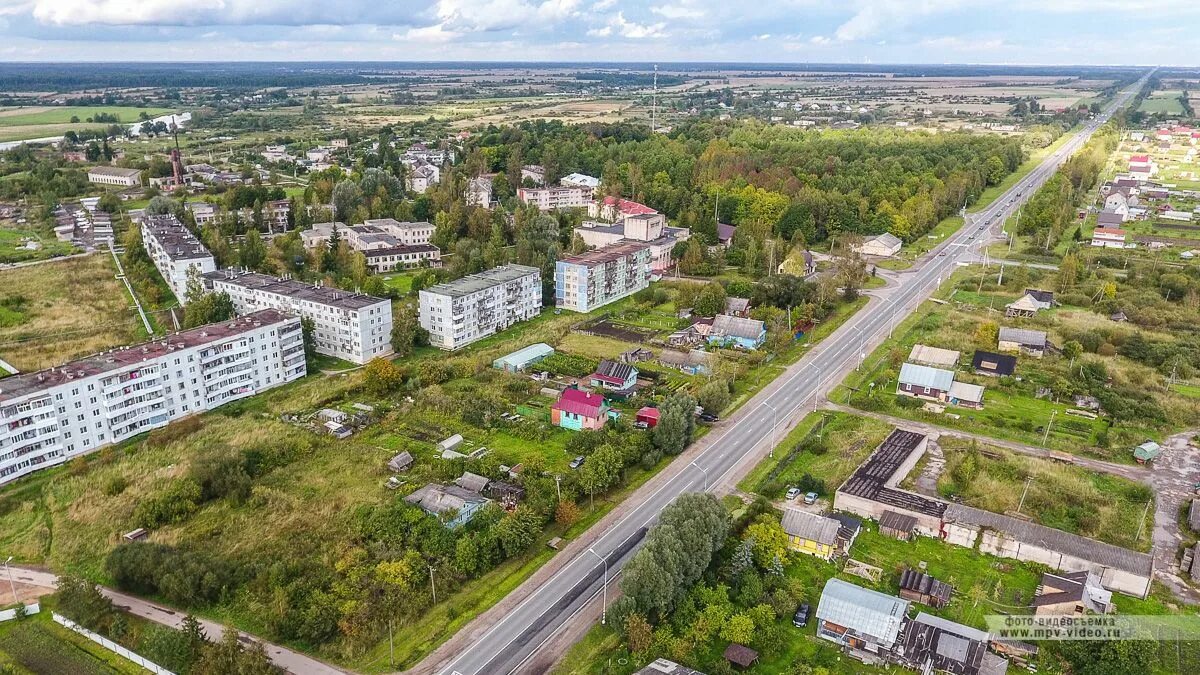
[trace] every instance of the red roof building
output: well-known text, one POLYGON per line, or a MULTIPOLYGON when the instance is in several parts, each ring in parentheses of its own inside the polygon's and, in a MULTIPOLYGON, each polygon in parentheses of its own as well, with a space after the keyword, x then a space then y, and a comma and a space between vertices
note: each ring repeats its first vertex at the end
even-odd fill
POLYGON ((654 214, 659 213, 654 209, 634 201, 611 196, 607 196, 602 199, 591 203, 589 207, 589 216, 596 218, 601 218, 612 221, 616 221, 627 216, 654 214))
POLYGON ((609 408, 603 396, 575 388, 568 388, 562 392, 559 399, 551 406, 551 421, 554 425, 574 430, 599 429, 605 424, 609 415, 609 408))
POLYGON ((656 426, 658 422, 660 414, 658 408, 646 406, 637 411, 635 421, 645 423, 647 427, 652 428, 656 426))
POLYGON ((1129 159, 1129 163, 1147 163, 1151 160, 1147 154, 1140 154, 1138 155, 1132 155, 1129 159))

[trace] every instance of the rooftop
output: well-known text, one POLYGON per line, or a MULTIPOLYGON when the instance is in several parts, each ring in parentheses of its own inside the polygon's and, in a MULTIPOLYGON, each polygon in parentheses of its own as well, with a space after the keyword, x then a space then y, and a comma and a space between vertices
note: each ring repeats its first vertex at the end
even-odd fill
POLYGON ((1138 552, 1023 520, 959 504, 950 504, 945 508, 945 521, 978 526, 1002 532, 1011 537, 1025 543, 1041 546, 1075 557, 1136 574, 1150 576, 1154 562, 1150 555, 1138 552))
POLYGON ((919 513, 939 517, 946 511, 946 504, 938 500, 890 487, 888 482, 926 438, 918 432, 895 429, 884 441, 866 462, 862 464, 840 488, 840 492, 919 513))
POLYGON ((947 370, 909 363, 903 363, 898 381, 902 384, 935 389, 941 391, 949 391, 954 382, 954 372, 947 370))
POLYGON ((1047 341, 1047 334, 1043 331, 1005 327, 999 329, 998 339, 1002 342, 1015 342, 1021 345, 1044 347, 1047 341))
POLYGON ((529 275, 541 275, 537 268, 519 265, 510 264, 463 277, 459 279, 441 284, 423 290, 420 292, 455 297, 462 297, 483 291, 498 285, 515 281, 529 275))
POLYGON ((941 366, 951 366, 955 365, 961 354, 957 351, 928 346, 921 344, 915 344, 909 356, 909 361, 928 365, 941 366))
POLYGON ((46 390, 64 383, 90 376, 121 370, 178 350, 216 342, 263 326, 284 323, 293 318, 275 309, 265 309, 247 314, 234 320, 203 326, 172 334, 158 340, 115 349, 82 358, 60 366, 39 371, 16 375, 0 380, 0 401, 7 401, 46 390))
POLYGON ((558 262, 570 265, 580 265, 591 267, 616 261, 650 248, 645 244, 634 242, 620 242, 596 249, 582 254, 564 258, 558 262))
POLYGON ((182 224, 174 215, 167 214, 145 216, 142 221, 141 226, 144 232, 148 232, 158 243, 172 260, 187 260, 211 257, 211 254, 195 235, 182 224))
POLYGON ((323 286, 318 286, 292 279, 271 276, 253 272, 239 273, 228 269, 208 273, 203 276, 212 283, 218 282, 230 284, 249 289, 342 309, 356 311, 380 303, 389 302, 385 299, 323 286))
POLYGON ((126 168, 110 166, 96 166, 88 170, 89 174, 105 175, 123 177, 138 177, 141 173, 141 169, 126 168))
POLYGON ((765 329, 765 324, 759 320, 720 314, 715 317, 710 334, 719 337, 736 337, 748 339, 759 339, 765 329))
POLYGON ((856 585, 837 578, 830 578, 824 587, 816 612, 817 618, 881 640, 886 643, 893 643, 898 636, 909 605, 908 601, 856 585))
POLYGON ((784 511, 781 524, 783 530, 789 535, 831 546, 836 544, 837 536, 841 523, 834 519, 814 514, 794 508, 789 508, 784 511))

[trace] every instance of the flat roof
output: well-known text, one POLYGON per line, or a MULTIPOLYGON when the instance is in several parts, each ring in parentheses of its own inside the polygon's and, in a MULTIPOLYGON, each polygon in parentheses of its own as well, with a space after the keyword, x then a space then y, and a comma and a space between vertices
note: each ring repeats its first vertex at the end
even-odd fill
POLYGON ((511 264, 494 268, 421 290, 421 293, 427 293, 455 297, 461 297, 486 290, 497 285, 515 281, 529 275, 540 275, 540 271, 536 268, 522 265, 511 264))
POLYGON ((287 322, 294 317, 274 309, 263 309, 229 321, 202 326, 166 336, 165 338, 102 352, 44 370, 11 376, 0 380, 0 402, 12 400, 82 378, 127 368, 183 348, 194 347, 218 341, 265 326, 287 322))
POLYGON ((148 231, 172 260, 185 260, 207 258, 212 257, 210 252, 197 237, 172 214, 146 215, 142 220, 143 231, 148 231))
POLYGON ((205 274, 205 278, 214 284, 218 282, 285 296, 297 299, 347 310, 359 310, 388 300, 364 294, 323 286, 318 286, 292 279, 288 279, 251 272, 236 273, 226 269, 205 274))
POLYGON ((558 262, 575 265, 594 266, 600 264, 611 262, 649 248, 647 244, 636 242, 626 242, 622 241, 579 255, 566 257, 558 262))
POLYGON ((926 437, 921 433, 899 429, 895 429, 869 458, 851 476, 840 488, 839 492, 871 500, 894 507, 940 518, 946 509, 946 503, 914 493, 889 487, 887 483, 926 437))

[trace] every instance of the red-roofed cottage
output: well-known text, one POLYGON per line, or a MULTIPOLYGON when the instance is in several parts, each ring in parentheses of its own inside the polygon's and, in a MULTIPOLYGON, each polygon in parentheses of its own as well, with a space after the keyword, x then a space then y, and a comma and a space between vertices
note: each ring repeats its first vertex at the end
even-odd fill
POLYGON ((554 403, 551 409, 551 424, 564 428, 576 430, 594 430, 602 428, 610 416, 610 409, 602 395, 588 392, 574 388, 568 388, 562 392, 559 399, 554 403))

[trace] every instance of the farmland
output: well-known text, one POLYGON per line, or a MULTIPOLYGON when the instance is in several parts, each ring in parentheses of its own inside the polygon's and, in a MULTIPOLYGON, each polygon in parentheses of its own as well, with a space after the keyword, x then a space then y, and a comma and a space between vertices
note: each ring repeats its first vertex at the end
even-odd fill
POLYGON ((124 285, 118 280, 111 256, 103 253, 89 256, 13 269, 0 270, 0 283, 4 288, 3 306, 0 310, 0 357, 22 370, 34 370, 60 364, 74 358, 135 341, 144 334, 124 285))
POLYGON ((140 667, 108 651, 89 640, 51 621, 49 608, 43 608, 42 612, 23 620, 0 623, 0 668, 12 668, 4 672, 29 673, 36 675, 58 675, 64 673, 83 675, 133 675, 144 672, 140 667))
POLYGON ((70 130, 79 131, 86 129, 102 130, 111 122, 91 121, 98 115, 115 115, 120 124, 136 123, 143 112, 152 117, 172 112, 169 108, 144 108, 124 106, 30 106, 0 108, 0 142, 51 137, 61 135, 70 130))

